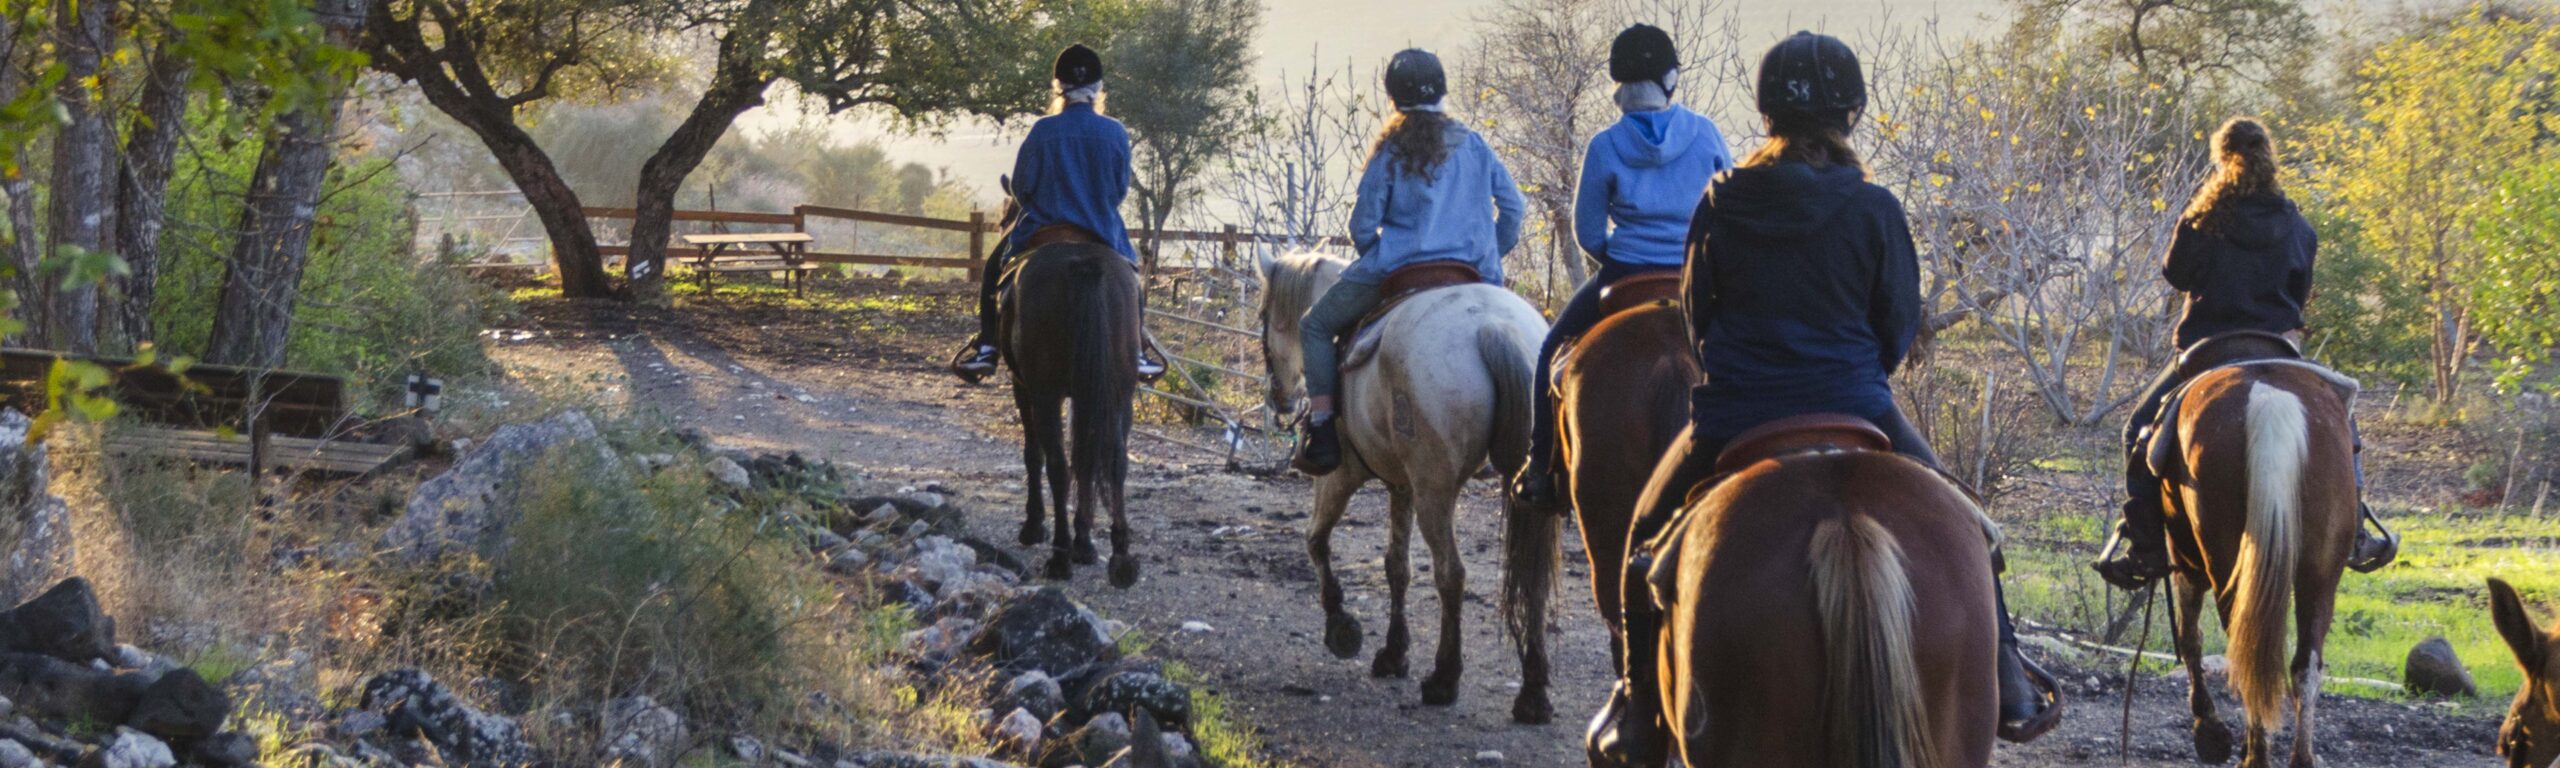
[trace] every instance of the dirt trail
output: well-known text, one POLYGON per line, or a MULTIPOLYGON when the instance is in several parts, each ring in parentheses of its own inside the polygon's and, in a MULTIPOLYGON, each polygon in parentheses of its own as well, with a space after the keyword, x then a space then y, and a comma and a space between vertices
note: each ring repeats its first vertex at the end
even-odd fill
MULTIPOLYGON (((1129 497, 1145 579, 1125 592, 1106 586, 1099 568, 1082 568, 1071 588, 1079 598, 1153 638, 1155 653, 1190 664, 1244 722, 1260 727, 1273 755, 1303 766, 1466 766, 1482 751, 1500 751, 1510 765, 1580 766, 1580 721, 1597 706, 1607 675, 1607 655, 1572 535, 1567 537, 1568 583, 1557 599, 1555 725, 1522 727, 1507 720, 1516 664, 1501 636, 1492 600, 1498 576, 1499 511, 1490 485, 1479 481, 1461 507, 1459 532, 1469 580, 1462 696, 1453 707, 1422 707, 1417 687, 1437 635, 1427 553, 1415 552, 1415 680, 1373 680, 1366 664, 1385 628, 1383 491, 1363 492, 1336 538, 1337 566, 1369 638, 1362 659, 1338 661, 1325 652, 1302 531, 1311 492, 1303 477, 1257 479, 1221 471, 1204 455, 1141 439, 1136 442, 1129 497), (1186 634, 1178 628, 1196 620, 1212 631, 1186 634)), ((983 539, 1009 543, 1021 518, 1020 452, 1009 393, 1000 386, 962 387, 933 365, 966 328, 958 296, 946 288, 874 284, 864 290, 907 291, 924 309, 791 310, 746 299, 716 299, 673 311, 537 302, 526 307, 523 340, 501 331, 492 353, 517 378, 565 383, 666 414, 728 445, 758 451, 795 451, 854 464, 883 478, 943 485, 959 493, 983 539)), ((2332 699, 2324 703, 2323 755, 2332 767, 2487 766, 2494 722, 2445 716, 2430 707, 2332 699)), ((2116 764, 2117 689, 2087 672, 2068 672, 2077 704, 2063 730, 2027 747, 2001 747, 1995 766, 2116 764)), ((2184 736, 2183 682, 2147 682, 2136 707, 2132 766, 2193 766, 2184 736)))

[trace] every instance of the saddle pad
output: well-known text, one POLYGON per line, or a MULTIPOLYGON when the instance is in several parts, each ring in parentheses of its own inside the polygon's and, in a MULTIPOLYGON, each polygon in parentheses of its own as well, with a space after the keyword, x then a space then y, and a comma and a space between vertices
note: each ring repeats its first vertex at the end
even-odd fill
POLYGON ((1817 413, 1775 420, 1746 431, 1729 442, 1717 457, 1715 468, 1718 473, 1734 472, 1765 459, 1787 454, 1817 450, 1852 451, 1890 451, 1892 446, 1886 435, 1871 423, 1858 417, 1831 413, 1817 413))
POLYGON ((1680 271, 1674 269, 1645 272, 1622 279, 1604 287, 1599 296, 1601 317, 1615 315, 1627 310, 1656 303, 1677 302, 1680 298, 1682 275, 1680 271))
POLYGON ((2348 409, 2349 419, 2353 419, 2355 400, 2361 389, 2360 381, 2321 365, 2302 359, 2271 358, 2228 363, 2212 367, 2191 376, 2170 392, 2141 442, 2145 462, 2157 477, 2185 480, 2181 442, 2173 425, 2186 395, 2205 374, 2224 369, 2246 366, 2286 366, 2308 371, 2330 385, 2348 409))

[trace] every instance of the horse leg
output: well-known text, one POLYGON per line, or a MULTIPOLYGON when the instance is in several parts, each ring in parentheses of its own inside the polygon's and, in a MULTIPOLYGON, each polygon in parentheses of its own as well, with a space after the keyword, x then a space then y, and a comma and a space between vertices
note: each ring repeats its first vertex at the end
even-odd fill
POLYGON ((1023 431, 1023 458, 1026 475, 1025 487, 1026 518, 1018 534, 1018 542, 1026 547, 1039 545, 1046 537, 1046 529, 1043 520, 1042 495, 1044 491, 1042 476, 1044 456, 1042 439, 1037 426, 1036 407, 1022 388, 1016 387, 1015 396, 1023 431))
POLYGON ((2176 617, 2173 626, 2175 650, 2188 675, 2190 708, 2193 718, 2191 730, 2198 761, 2205 764, 2220 765, 2231 759, 2232 735, 2227 726, 2219 720, 2210 686, 2203 676, 2200 619, 2204 601, 2210 599, 2211 591, 2202 576, 2180 570, 2172 576, 2171 592, 2175 602, 2176 617))
POLYGON ((1308 552, 1319 580, 1321 605, 1325 613, 1324 641, 1328 651, 1338 658, 1349 659, 1356 656, 1362 643, 1362 630, 1358 621, 1343 606, 1345 596, 1332 564, 1331 538, 1361 480, 1352 477, 1344 470, 1338 470, 1331 475, 1317 479, 1316 498, 1307 541, 1308 552))
POLYGON ((1432 554, 1439 606, 1442 618, 1434 669, 1421 685, 1425 705, 1446 705, 1454 703, 1457 697, 1459 680, 1463 670, 1461 614, 1465 599, 1465 567, 1457 543, 1454 526, 1457 488, 1427 490, 1421 500, 1423 537, 1432 554))
MULTIPOLYGON (((1099 553, 1093 542, 1092 531, 1095 519, 1095 509, 1102 495, 1099 479, 1101 474, 1099 466, 1083 466, 1100 462, 1090 451, 1081 451, 1075 460, 1077 506, 1075 512, 1072 557, 1076 565, 1092 565, 1100 562, 1099 553)), ((1083 409, 1083 405, 1077 403, 1076 408, 1083 409)))
POLYGON ((1390 596, 1390 623, 1384 643, 1374 659, 1371 674, 1376 677, 1406 677, 1409 673, 1408 654, 1410 639, 1406 608, 1411 577, 1410 549, 1413 523, 1413 495, 1408 487, 1390 486, 1390 524, 1389 539, 1384 561, 1390 596))
POLYGON ((2293 686, 2296 693, 2292 750, 2289 768, 2317 768, 2321 764, 2314 753, 2316 709, 2325 673, 2325 637, 2333 616, 2336 576, 2325 579, 2315 577, 2299 581, 2296 597, 2296 650, 2291 666, 2293 686))
POLYGON ((1126 513, 1124 489, 1126 466, 1126 453, 1104 459, 1108 468, 1102 479, 1105 484, 1104 497, 1112 516, 1113 525, 1111 535, 1113 554, 1109 571, 1110 583, 1115 587, 1124 589, 1134 585, 1139 577, 1138 559, 1129 550, 1132 533, 1126 513))
POLYGON ((1062 401, 1051 400, 1042 404, 1038 414, 1041 422, 1042 448, 1047 466, 1046 473, 1051 485, 1053 529, 1051 533, 1052 555, 1045 565, 1043 575, 1050 580, 1066 580, 1072 578, 1072 564, 1070 554, 1070 504, 1071 476, 1068 471, 1063 433, 1062 401))

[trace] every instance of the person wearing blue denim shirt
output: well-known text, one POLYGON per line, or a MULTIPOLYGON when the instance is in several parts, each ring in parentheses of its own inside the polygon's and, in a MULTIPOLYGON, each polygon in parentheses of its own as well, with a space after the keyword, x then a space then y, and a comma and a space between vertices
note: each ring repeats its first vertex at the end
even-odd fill
POLYGON ((1525 203, 1508 171, 1482 138, 1441 113, 1440 102, 1447 90, 1445 73, 1434 54, 1411 49, 1395 54, 1384 75, 1386 89, 1399 110, 1381 134, 1357 188, 1357 201, 1351 215, 1351 235, 1358 257, 1303 317, 1300 332, 1309 405, 1307 438, 1294 464, 1309 475, 1325 475, 1340 465, 1340 448, 1332 417, 1339 380, 1337 337, 1380 303, 1380 283, 1395 269, 1437 261, 1470 264, 1489 284, 1502 285, 1502 258, 1519 242, 1525 203))
POLYGON ((1615 98, 1624 115, 1589 142, 1576 197, 1575 233, 1578 244, 1601 267, 1558 312, 1536 362, 1530 458, 1514 484, 1520 497, 1531 504, 1554 505, 1566 483, 1558 451, 1558 415, 1552 401, 1553 361, 1561 347, 1584 334, 1600 320, 1600 292, 1609 285, 1644 273, 1677 270, 1682 266, 1690 219, 1709 180, 1734 164, 1716 123, 1669 101, 1677 87, 1679 60, 1671 37, 1659 28, 1637 23, 1621 33, 1611 47, 1610 74, 1619 85, 1615 98))
MULTIPOLYGON (((992 341, 996 336, 1002 286, 1010 256, 1025 249, 1034 233, 1052 227, 1070 227, 1089 235, 1135 263, 1137 257, 1119 211, 1132 185, 1131 144, 1125 127, 1099 110, 1104 68, 1098 53, 1080 43, 1063 50, 1052 69, 1058 101, 1052 114, 1035 122, 1018 152, 1016 164, 1005 185, 1011 202, 1007 231, 991 251, 982 272, 978 335, 968 341, 950 366, 954 373, 973 383, 994 372, 998 356, 992 341)), ((1136 364, 1142 381, 1162 375, 1164 366, 1149 356, 1143 343, 1136 364)))

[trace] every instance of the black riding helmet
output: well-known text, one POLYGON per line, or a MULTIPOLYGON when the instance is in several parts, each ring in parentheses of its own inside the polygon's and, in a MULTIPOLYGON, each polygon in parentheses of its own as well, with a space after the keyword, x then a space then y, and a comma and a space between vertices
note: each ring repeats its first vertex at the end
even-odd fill
POLYGON ((1635 24, 1621 32, 1612 43, 1608 70, 1612 81, 1620 83, 1645 82, 1662 82, 1672 70, 1681 66, 1674 42, 1668 33, 1659 28, 1644 24, 1635 24))
POLYGON ((1384 85, 1396 107, 1403 108, 1439 103, 1448 91, 1445 72, 1437 56, 1421 49, 1407 49, 1394 54, 1384 73, 1384 85))
POLYGON ((1099 83, 1104 77, 1103 63, 1098 53, 1082 44, 1075 44, 1069 46, 1058 55, 1053 68, 1053 76, 1063 89, 1070 90, 1099 83))
POLYGON ((1758 78, 1757 103, 1759 111, 1772 117, 1808 117, 1840 121, 1844 129, 1849 116, 1863 109, 1868 99, 1859 62, 1850 48, 1836 37, 1800 31, 1775 45, 1764 58, 1758 78))

